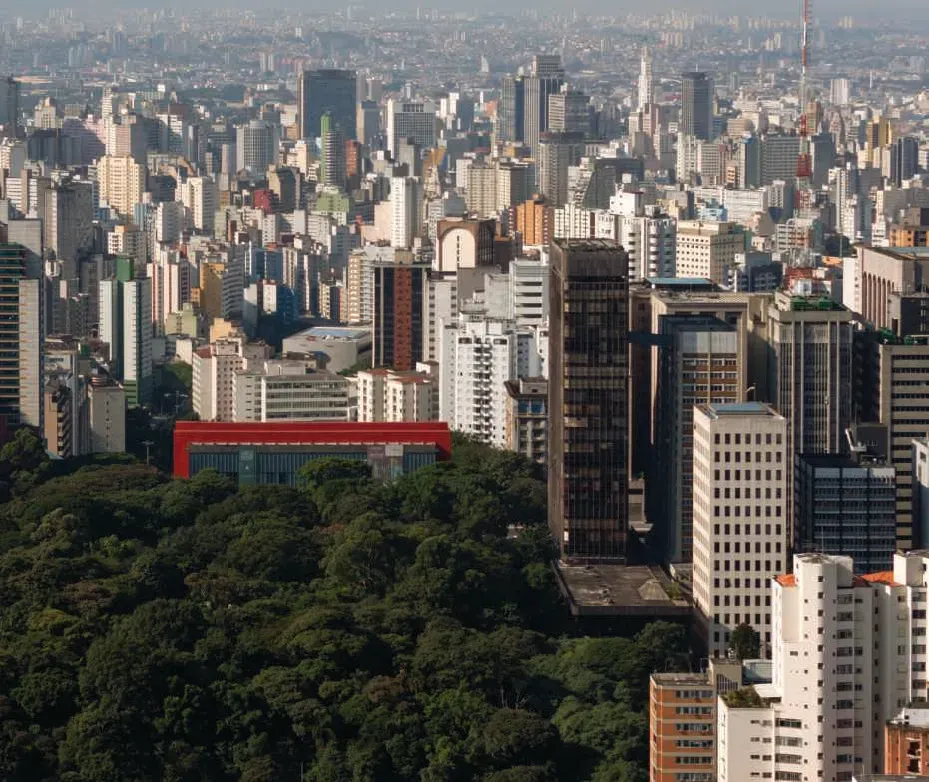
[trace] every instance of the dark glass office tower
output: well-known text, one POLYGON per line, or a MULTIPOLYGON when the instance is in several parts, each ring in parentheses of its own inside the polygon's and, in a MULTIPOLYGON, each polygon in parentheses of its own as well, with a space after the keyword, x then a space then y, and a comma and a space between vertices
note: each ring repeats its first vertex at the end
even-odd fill
POLYGON ((682 75, 682 105, 679 129, 680 135, 689 135, 704 140, 710 140, 712 135, 713 99, 713 80, 704 72, 689 72, 682 75))
POLYGON ((552 245, 550 288, 549 385, 549 522, 564 560, 619 562, 625 560, 628 523, 628 367, 627 344, 628 318, 628 255, 618 243, 607 240, 555 240, 552 245))
POLYGON ((315 138, 321 135, 321 117, 327 112, 332 115, 333 128, 339 129, 346 139, 356 139, 356 72, 348 70, 314 70, 303 72, 299 79, 298 92, 300 133, 302 138, 315 138))

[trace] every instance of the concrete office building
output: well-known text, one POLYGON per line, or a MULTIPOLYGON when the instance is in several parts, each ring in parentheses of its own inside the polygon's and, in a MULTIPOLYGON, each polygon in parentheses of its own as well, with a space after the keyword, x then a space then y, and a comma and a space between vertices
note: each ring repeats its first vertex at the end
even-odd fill
POLYGON ((700 405, 694 410, 693 463, 693 584, 698 630, 711 657, 727 656, 732 631, 741 624, 747 624, 759 634, 763 651, 772 648, 772 629, 769 586, 771 578, 785 569, 788 545, 786 504, 788 500, 787 420, 768 405, 756 402, 724 405, 700 405))
POLYGON ((554 133, 578 133, 583 138, 590 137, 590 99, 588 95, 580 91, 563 87, 560 92, 549 95, 548 118, 548 129, 554 133))
POLYGON ((700 316, 670 316, 660 320, 662 344, 657 396, 659 429, 657 441, 657 471, 649 476, 651 485, 665 485, 666 489, 657 493, 663 508, 660 519, 652 519, 664 528, 662 551, 667 562, 686 563, 693 559, 694 407, 701 404, 723 405, 742 401, 744 392, 741 344, 735 327, 715 318, 700 316))
POLYGON ((277 160, 278 136, 278 130, 275 125, 261 120, 253 120, 236 128, 236 163, 237 171, 247 171, 257 174, 264 174, 268 167, 276 164, 277 160))
POLYGON ((828 782, 851 780, 853 775, 884 771, 884 725, 913 701, 926 699, 926 632, 927 559, 924 552, 895 555, 893 570, 856 577, 851 557, 810 554, 795 555, 791 575, 779 575, 772 585, 773 677, 771 685, 756 685, 748 697, 719 699, 717 725, 717 779, 721 782, 739 782, 751 778, 824 780, 828 782))
POLYGON ((532 149, 534 158, 538 159, 539 143, 542 133, 549 130, 549 97, 560 92, 564 84, 565 73, 559 55, 534 55, 529 74, 523 78, 524 105, 522 141, 532 149))
POLYGON ((583 137, 582 133, 546 132, 541 134, 538 144, 538 159, 539 189, 542 196, 550 203, 556 206, 563 206, 568 201, 568 179, 569 167, 573 166, 583 149, 583 137))
POLYGON ((88 393, 90 449, 91 453, 121 453, 126 451, 126 394, 124 389, 114 382, 108 381, 101 377, 92 379, 88 393))
POLYGON ((706 73, 698 72, 690 72, 683 74, 681 81, 682 104, 679 127, 679 134, 694 137, 701 140, 708 140, 712 139, 713 121, 713 102, 714 94, 713 81, 706 73))
POLYGON ((623 562, 625 558, 628 527, 628 362, 627 337, 629 308, 627 275, 629 258, 619 244, 607 240, 554 240, 551 252, 549 348, 549 524, 563 560, 623 562))
POLYGON ((94 197, 93 186, 90 182, 80 182, 72 181, 53 187, 45 192, 44 244, 47 251, 54 254, 55 258, 62 262, 62 276, 66 279, 73 279, 77 276, 78 262, 93 250, 94 197))
POLYGON ((298 116, 300 137, 304 139, 314 139, 321 135, 321 118, 327 112, 332 115, 334 126, 340 129, 346 139, 357 139, 356 112, 357 78, 355 71, 347 70, 322 69, 303 71, 298 80, 298 116))
POLYGON ((771 397, 778 411, 789 420, 788 444, 791 462, 795 453, 841 453, 847 451, 846 431, 851 421, 852 379, 852 313, 827 297, 795 296, 778 291, 768 309, 768 343, 772 349, 769 373, 776 386, 771 397))
POLYGON ((746 238, 740 227, 733 223, 724 222, 681 221, 677 225, 675 259, 675 270, 678 277, 707 278, 720 285, 727 284, 730 274, 734 270, 737 254, 744 253, 746 238))
POLYGON ((891 570, 897 545, 895 470, 892 466, 878 462, 858 461, 846 455, 834 454, 797 454, 795 461, 794 490, 794 553, 819 553, 853 556, 856 574, 891 570))
POLYGON ((314 362, 295 360, 260 361, 257 366, 235 370, 232 383, 233 417, 234 422, 311 421, 349 421, 350 380, 331 372, 317 370, 314 362))
POLYGON ((387 147, 394 159, 398 159, 401 141, 410 138, 422 149, 430 149, 436 145, 436 114, 435 105, 429 101, 423 102, 401 101, 390 99, 387 106, 387 147))

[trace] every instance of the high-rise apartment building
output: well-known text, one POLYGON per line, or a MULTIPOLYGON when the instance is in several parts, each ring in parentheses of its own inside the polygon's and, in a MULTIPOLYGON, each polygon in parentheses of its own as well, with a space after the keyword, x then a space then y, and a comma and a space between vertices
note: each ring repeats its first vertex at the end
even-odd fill
POLYGON ((182 185, 181 190, 183 204, 190 212, 191 227, 199 231, 212 231, 214 225, 216 212, 219 206, 219 198, 217 185, 211 177, 191 177, 182 185))
POLYGON ((482 441, 500 448, 506 447, 507 436, 506 417, 507 397, 506 382, 517 378, 517 338, 511 322, 488 319, 481 314, 474 316, 461 314, 458 322, 444 323, 437 337, 439 373, 439 420, 448 421, 451 428, 469 434, 482 441))
POLYGON ((562 557, 567 560, 624 561, 628 528, 628 368, 627 345, 628 315, 628 256, 619 244, 608 240, 554 240, 551 251, 549 350, 549 523, 562 557))
POLYGON ((358 405, 358 420, 369 422, 410 422, 439 420, 438 384, 436 378, 422 372, 397 372, 382 368, 359 371, 356 376, 358 405))
POLYGON ((895 471, 892 466, 877 462, 859 461, 842 454, 797 454, 795 461, 794 490, 794 553, 820 553, 853 556, 856 573, 871 573, 891 569, 897 544, 895 471))
POLYGON ((44 408, 44 300, 41 269, 28 249, 18 244, 0 244, 0 310, 3 314, 0 324, 0 413, 9 429, 22 424, 42 428, 44 408))
POLYGON ((711 657, 727 656, 733 629, 745 623, 759 634, 763 650, 770 649, 777 627, 772 627, 769 586, 771 578, 785 569, 788 546, 787 517, 789 458, 787 448, 787 420, 765 403, 751 402, 723 405, 699 405, 694 409, 693 453, 693 584, 698 630, 711 657))
POLYGON ((323 114, 330 113, 333 118, 333 125, 341 131, 346 139, 357 139, 356 124, 356 109, 357 77, 355 71, 326 69, 303 71, 298 79, 298 113, 301 139, 312 139, 321 135, 321 122, 323 114))
POLYGON ((324 186, 337 188, 341 190, 345 188, 346 174, 345 138, 341 130, 335 126, 332 114, 326 113, 322 117, 320 173, 321 182, 324 186))
POLYGON ((120 283, 123 307, 122 320, 123 340, 122 363, 122 380, 127 396, 127 402, 132 406, 138 406, 150 402, 154 384, 152 358, 152 292, 150 279, 137 279, 124 283, 120 283))
POLYGON ((791 574, 778 576, 772 585, 773 683, 721 698, 718 703, 717 732, 717 779, 721 782, 742 782, 748 779, 819 780, 837 782, 884 771, 884 726, 911 702, 926 700, 927 560, 924 552, 895 555, 892 570, 856 577, 851 557, 810 554, 795 555, 791 574))
POLYGON ((97 180, 100 203, 108 205, 123 217, 132 216, 135 205, 141 202, 146 186, 146 167, 128 155, 118 157, 106 155, 97 162, 97 180))
POLYGON ((652 70, 652 59, 648 47, 644 45, 640 60, 640 69, 637 88, 637 107, 638 111, 644 111, 648 105, 655 104, 654 93, 654 82, 652 70))
POLYGON ((423 360, 424 330, 424 302, 426 295, 429 264, 411 262, 373 263, 373 304, 372 357, 373 367, 383 367, 404 371, 414 370, 417 363, 423 360))
POLYGON ((712 139, 713 119, 713 103, 714 93, 713 82, 708 74, 701 72, 689 72, 682 75, 681 85, 682 104, 679 127, 680 134, 694 137, 703 140, 708 140, 712 139))
POLYGON ((391 182, 390 204, 391 212, 391 244, 394 248, 408 249, 412 246, 414 238, 421 234, 421 216, 422 186, 420 180, 414 177, 392 177, 391 182))
POLYGON ((662 343, 658 389, 657 473, 652 473, 653 485, 666 485, 665 489, 658 493, 663 509, 660 520, 665 531, 663 551, 666 562, 690 562, 693 556, 694 408, 701 404, 723 405, 742 401, 745 386, 739 335, 734 326, 711 316, 668 316, 660 319, 662 343))

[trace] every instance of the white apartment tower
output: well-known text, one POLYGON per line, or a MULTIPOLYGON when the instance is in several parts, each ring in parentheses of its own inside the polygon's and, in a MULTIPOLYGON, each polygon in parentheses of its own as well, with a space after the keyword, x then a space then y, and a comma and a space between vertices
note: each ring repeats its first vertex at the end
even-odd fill
POLYGON ((893 571, 855 577, 851 557, 819 554, 795 555, 792 574, 779 576, 772 584, 773 683, 755 686, 752 699, 720 697, 717 713, 717 769, 719 782, 741 782, 748 779, 770 779, 800 782, 841 782, 884 770, 884 724, 913 700, 926 700, 926 615, 929 557, 924 551, 895 555, 893 571))
POLYGON ((419 180, 414 177, 392 177, 391 182, 391 245, 395 248, 411 248, 414 238, 420 234, 421 214, 421 196, 422 188, 419 180))
POLYGON ((732 631, 741 624, 748 624, 760 635, 762 650, 769 649, 772 642, 770 579, 785 570, 787 551, 787 473, 792 467, 787 456, 787 420, 767 404, 753 402, 722 405, 702 404, 694 407, 693 450, 693 583, 698 627, 712 658, 726 656, 732 631))
POLYGON ((643 49, 640 62, 640 71, 638 79, 637 104, 637 110, 642 111, 649 105, 654 104, 654 85, 652 69, 652 61, 649 49, 646 45, 643 49))
POLYGON ((509 322, 462 315, 457 322, 444 324, 437 338, 440 384, 439 419, 448 422, 451 428, 474 436, 482 441, 500 448, 506 448, 506 425, 507 393, 505 382, 516 378, 518 348, 516 335, 509 322))

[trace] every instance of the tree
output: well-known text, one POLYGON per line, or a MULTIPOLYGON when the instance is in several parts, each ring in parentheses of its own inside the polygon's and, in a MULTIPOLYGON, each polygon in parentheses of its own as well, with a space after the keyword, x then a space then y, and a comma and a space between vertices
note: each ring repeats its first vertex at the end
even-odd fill
POLYGON ((760 655, 760 634, 749 625, 745 623, 741 623, 731 633, 729 647, 732 651, 735 657, 740 660, 753 659, 757 659, 760 655))

